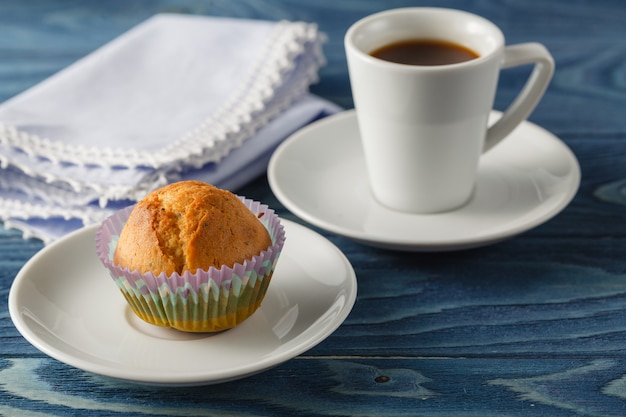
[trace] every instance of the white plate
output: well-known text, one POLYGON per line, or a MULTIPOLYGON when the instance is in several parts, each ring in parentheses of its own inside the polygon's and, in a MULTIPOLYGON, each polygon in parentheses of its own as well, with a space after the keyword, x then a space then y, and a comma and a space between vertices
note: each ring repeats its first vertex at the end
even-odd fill
POLYGON ((318 234, 300 225, 283 219, 287 239, 265 299, 255 314, 236 328, 215 335, 186 333, 150 325, 135 316, 95 254, 95 225, 73 233, 38 252, 19 272, 10 290, 9 309, 12 320, 22 335, 39 350, 60 361, 90 372, 139 383, 163 385, 198 385, 225 382, 260 372, 305 352, 329 336, 346 318, 355 302, 357 287, 355 274, 349 262, 337 247, 318 234))
MULTIPOLYGON (((312 224, 331 232, 374 246, 409 251, 444 251, 476 247, 493 243, 528 230, 546 221, 561 211, 574 197, 580 182, 580 168, 574 155, 564 143, 545 130, 529 122, 524 122, 503 142, 482 157, 475 192, 471 201, 459 210, 433 215, 416 215, 398 212, 385 208, 374 200, 369 192, 355 113, 351 110, 326 118, 299 131, 283 142, 273 155, 268 168, 269 183, 274 193, 283 205, 296 215, 312 224)), ((496 118, 500 115, 495 111, 491 118, 496 118)))

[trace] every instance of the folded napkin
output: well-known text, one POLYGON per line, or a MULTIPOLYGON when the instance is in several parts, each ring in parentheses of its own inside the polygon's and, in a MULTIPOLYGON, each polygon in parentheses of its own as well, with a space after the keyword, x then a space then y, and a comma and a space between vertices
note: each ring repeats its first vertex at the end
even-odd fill
POLYGON ((21 229, 26 237, 39 237, 47 243, 75 229, 101 220, 117 209, 136 201, 155 188, 176 180, 196 178, 233 191, 266 170, 270 154, 285 137, 312 121, 340 110, 337 106, 308 93, 308 86, 317 80, 317 73, 324 60, 321 48, 323 36, 314 25, 300 22, 273 22, 164 14, 149 19, 48 79, 0 105, 0 217, 6 226, 21 229))

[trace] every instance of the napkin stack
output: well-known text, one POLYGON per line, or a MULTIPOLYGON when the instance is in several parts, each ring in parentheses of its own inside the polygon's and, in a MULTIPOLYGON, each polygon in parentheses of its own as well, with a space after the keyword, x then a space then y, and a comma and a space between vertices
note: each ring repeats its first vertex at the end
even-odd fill
POLYGON ((73 230, 102 220, 118 209, 139 200, 152 190, 173 181, 197 178, 223 188, 234 190, 264 172, 273 149, 287 136, 310 122, 339 110, 336 106, 308 93, 308 86, 317 80, 317 73, 324 60, 321 47, 323 36, 314 25, 300 22, 274 22, 164 14, 149 19, 48 79, 0 105, 0 218, 6 226, 21 229, 25 238, 36 237, 48 243, 73 230))

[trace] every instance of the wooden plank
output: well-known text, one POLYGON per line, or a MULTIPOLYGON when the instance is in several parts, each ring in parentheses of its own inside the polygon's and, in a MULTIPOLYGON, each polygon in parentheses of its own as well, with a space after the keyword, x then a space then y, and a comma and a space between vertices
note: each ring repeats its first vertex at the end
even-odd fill
MULTIPOLYGON (((556 58, 557 72, 544 100, 530 119, 562 138, 579 158, 583 176, 581 188, 571 205, 549 222, 518 237, 490 247, 447 254, 409 254, 375 249, 320 231, 347 254, 359 277, 359 296, 351 316, 332 336, 309 352, 271 370, 240 381, 200 388, 162 388, 131 385, 86 373, 46 357, 25 341, 11 323, 7 309, 8 292, 14 276, 24 263, 43 246, 37 241, 23 241, 17 232, 0 228, 0 415, 248 415, 474 416, 581 415, 625 416, 626 276, 626 100, 624 72, 626 10, 622 0, 544 1, 448 0, 437 5, 464 9, 481 14, 502 27, 509 43, 538 41, 546 44, 556 58)), ((352 104, 343 47, 343 33, 354 20, 378 10, 416 4, 410 0, 345 2, 326 0, 303 2, 271 0, 211 1, 179 0, 83 2, 52 0, 0 1, 0 102, 53 74, 156 12, 179 12, 251 18, 317 21, 329 37, 324 49, 329 62, 312 91, 349 108, 352 104)), ((503 71, 495 107, 505 107, 522 86, 529 69, 503 71)), ((288 218, 299 221, 280 205, 262 176, 239 193, 266 203, 288 218)))
POLYGON ((0 412, 8 410, 16 414, 25 411, 79 415, 113 415, 118 412, 126 416, 151 415, 219 416, 303 415, 312 416, 334 415, 387 416, 509 416, 545 415, 556 416, 587 415, 622 416, 626 408, 623 389, 626 366, 624 359, 548 359, 540 357, 495 359, 469 358, 303 358, 295 359, 269 371, 246 379, 207 387, 164 388, 133 385, 81 372, 50 359, 30 358, 0 360, 0 412), (12 398, 7 406, 5 398, 12 398), (60 381, 73 381, 62 385, 60 381))
MULTIPOLYGON (((384 356, 395 355, 428 356, 525 355, 540 354, 546 356, 623 353, 626 340, 626 260, 620 255, 626 253, 626 239, 604 239, 591 244, 587 239, 536 238, 529 236, 511 240, 492 247, 446 254, 407 254, 362 247, 355 243, 342 241, 340 245, 355 268, 359 284, 359 295, 353 311, 341 328, 325 342, 311 351, 311 355, 367 355, 384 356)), ((0 315, 0 336, 7 341, 0 346, 0 353, 16 355, 28 347, 11 325, 6 309, 9 281, 3 280, 0 315)))

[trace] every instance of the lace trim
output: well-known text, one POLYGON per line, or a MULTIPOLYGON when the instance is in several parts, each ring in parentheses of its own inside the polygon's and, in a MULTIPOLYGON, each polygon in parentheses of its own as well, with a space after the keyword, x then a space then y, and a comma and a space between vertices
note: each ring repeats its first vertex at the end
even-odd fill
POLYGON ((174 141, 171 145, 156 152, 77 146, 69 146, 62 142, 29 134, 7 125, 0 123, 0 143, 20 149, 31 157, 42 157, 53 163, 64 162, 79 165, 97 165, 107 167, 123 166, 130 168, 144 166, 158 168, 168 164, 179 164, 188 163, 194 167, 219 160, 292 102, 306 91, 309 85, 317 80, 317 72, 325 62, 321 47, 324 37, 317 29, 317 25, 295 22, 278 22, 267 43, 263 57, 250 72, 247 80, 241 84, 239 89, 226 104, 197 128, 174 141), (277 103, 272 103, 281 87, 289 84, 289 91, 283 92, 277 103))
POLYGON ((61 222, 68 222, 72 220, 79 220, 83 226, 100 223, 112 214, 112 211, 108 211, 95 210, 89 207, 83 208, 66 209, 58 207, 52 210, 50 206, 41 206, 16 200, 8 200, 0 197, 0 219, 4 223, 4 227, 8 229, 15 229, 21 231, 23 239, 36 238, 42 240, 46 246, 56 240, 56 237, 48 235, 37 228, 28 223, 34 219, 49 221, 56 219, 61 222))
POLYGON ((0 218, 5 222, 10 221, 12 218, 25 220, 35 218, 45 219, 58 218, 65 220, 77 219, 81 221, 86 225, 93 224, 100 222, 112 214, 115 210, 107 209, 101 209, 93 206, 75 207, 64 207, 41 204, 13 199, 8 199, 0 197, 0 218))
POLYGON ((112 200, 127 200, 136 201, 142 198, 149 192, 168 183, 168 175, 174 175, 176 171, 154 170, 147 170, 140 180, 131 184, 123 184, 115 181, 114 173, 107 168, 97 167, 82 172, 83 178, 79 179, 62 176, 50 172, 53 163, 46 161, 41 161, 35 166, 39 169, 33 169, 33 164, 18 158, 12 158, 0 152, 0 168, 3 172, 0 176, 0 190, 19 191, 30 197, 42 200, 48 203, 66 206, 82 206, 97 200, 102 209, 112 200), (108 183, 98 182, 102 177, 112 181, 108 183))

